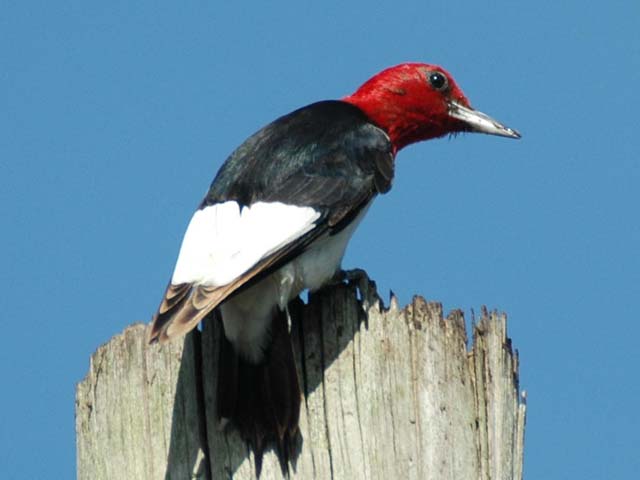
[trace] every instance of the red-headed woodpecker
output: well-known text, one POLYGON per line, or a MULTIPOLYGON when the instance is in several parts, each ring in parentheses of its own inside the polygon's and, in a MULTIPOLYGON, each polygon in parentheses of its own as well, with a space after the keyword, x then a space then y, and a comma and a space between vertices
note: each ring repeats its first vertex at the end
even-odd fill
POLYGON ((409 144, 458 132, 477 132, 519 139, 520 134, 472 108, 450 74, 438 66, 410 62, 386 69, 363 84, 354 94, 337 101, 323 101, 306 106, 274 121, 250 137, 225 161, 188 226, 170 283, 150 329, 150 341, 164 341, 189 332, 208 314, 218 307, 224 329, 218 383, 218 412, 222 420, 232 420, 260 455, 266 439, 273 438, 283 452, 297 431, 300 402, 300 393, 286 321, 286 305, 304 289, 318 290, 338 275, 347 243, 375 197, 391 188, 396 153, 409 144))

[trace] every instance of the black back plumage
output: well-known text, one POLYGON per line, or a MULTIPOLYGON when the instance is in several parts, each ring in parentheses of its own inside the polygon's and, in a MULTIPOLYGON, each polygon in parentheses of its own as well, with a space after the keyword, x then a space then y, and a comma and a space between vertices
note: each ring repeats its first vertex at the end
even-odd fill
POLYGON ((200 208, 232 199, 243 205, 250 205, 256 202, 280 202, 297 205, 311 206, 320 211, 332 227, 353 216, 377 193, 385 193, 390 189, 394 170, 394 156, 389 138, 384 131, 372 124, 360 109, 343 101, 322 101, 302 108, 280 118, 258 131, 243 143, 226 161, 215 178, 200 208))

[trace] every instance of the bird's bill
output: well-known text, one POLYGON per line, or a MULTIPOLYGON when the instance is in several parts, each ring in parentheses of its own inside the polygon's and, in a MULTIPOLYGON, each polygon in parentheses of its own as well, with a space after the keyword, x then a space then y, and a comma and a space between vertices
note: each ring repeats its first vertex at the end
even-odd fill
POLYGON ((449 101, 449 115, 454 118, 463 122, 471 131, 517 139, 521 138, 520 133, 500 123, 489 116, 483 113, 464 106, 459 103, 454 101, 449 101))

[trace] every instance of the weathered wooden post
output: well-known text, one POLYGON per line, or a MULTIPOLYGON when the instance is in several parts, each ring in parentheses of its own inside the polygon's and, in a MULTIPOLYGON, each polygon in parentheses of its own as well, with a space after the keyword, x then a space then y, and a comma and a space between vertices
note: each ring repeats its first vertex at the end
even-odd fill
MULTIPOLYGON (((506 335, 506 316, 485 311, 473 329, 473 342, 469 351, 462 312, 454 311, 444 319, 441 306, 418 297, 402 310, 393 298, 388 309, 371 308, 365 315, 352 285, 340 285, 312 296, 308 305, 296 302, 292 305, 294 352, 305 396, 300 417, 301 441, 290 469, 290 479, 522 479, 523 444, 526 407, 518 386, 518 357, 506 335)), ((134 325, 97 350, 92 358, 89 374, 78 386, 76 400, 78 479, 121 479, 256 478, 252 453, 233 430, 220 432, 215 417, 216 336, 221 334, 218 322, 208 320, 202 332, 194 331, 183 341, 161 346, 146 346, 145 325, 134 325)), ((265 454, 261 479, 282 478, 281 468, 273 451, 265 454)))

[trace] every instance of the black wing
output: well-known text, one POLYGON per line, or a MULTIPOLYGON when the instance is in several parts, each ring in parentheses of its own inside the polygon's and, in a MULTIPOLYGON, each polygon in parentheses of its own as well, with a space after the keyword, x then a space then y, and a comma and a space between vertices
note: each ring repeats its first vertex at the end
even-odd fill
POLYGON ((243 205, 250 205, 256 202, 281 202, 289 204, 309 206, 321 211, 331 226, 338 225, 344 217, 353 217, 376 193, 385 193, 390 189, 394 171, 394 156, 389 138, 384 131, 372 124, 359 108, 342 101, 324 101, 307 106, 278 119, 253 135, 230 156, 217 174, 200 208, 233 199, 243 205))

